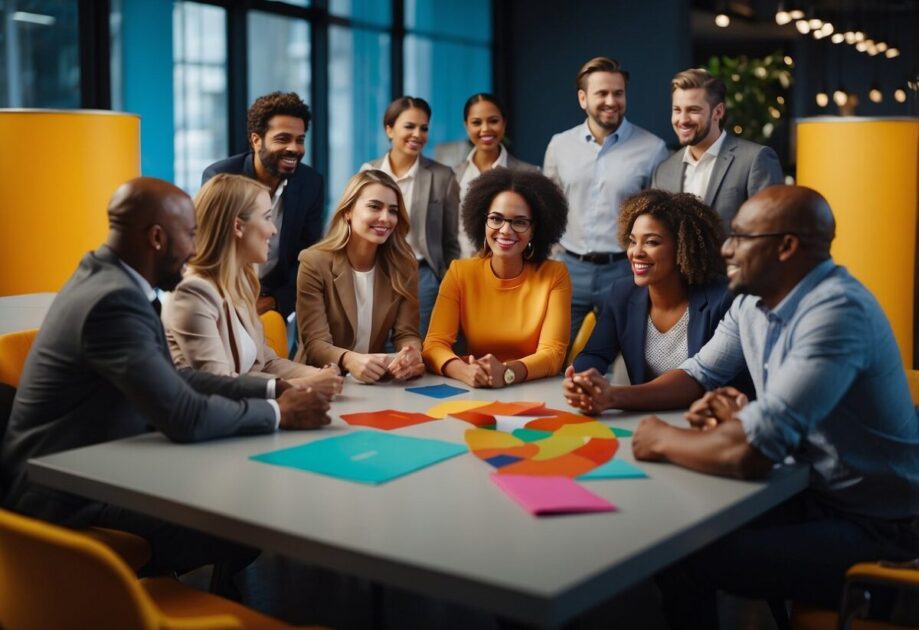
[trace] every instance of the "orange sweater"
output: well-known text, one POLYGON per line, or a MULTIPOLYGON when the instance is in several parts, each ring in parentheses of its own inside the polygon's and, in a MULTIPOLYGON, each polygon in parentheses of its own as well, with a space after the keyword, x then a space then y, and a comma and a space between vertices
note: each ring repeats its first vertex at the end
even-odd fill
POLYGON ((423 358, 432 371, 442 374, 443 365, 457 356, 452 348, 460 329, 465 335, 468 352, 477 357, 490 353, 503 362, 519 359, 526 367, 528 380, 557 374, 563 366, 570 334, 571 285, 565 264, 555 261, 546 261, 538 266, 525 263, 523 272, 516 278, 503 280, 496 277, 490 268, 490 258, 475 258, 453 261, 442 282, 423 346, 423 358))

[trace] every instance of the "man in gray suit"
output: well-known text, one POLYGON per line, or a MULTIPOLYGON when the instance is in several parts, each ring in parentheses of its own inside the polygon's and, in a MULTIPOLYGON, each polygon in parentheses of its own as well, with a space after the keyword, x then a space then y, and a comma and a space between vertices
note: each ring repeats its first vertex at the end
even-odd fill
POLYGON ((150 541, 153 556, 147 570, 182 572, 217 561, 228 561, 237 570, 255 558, 254 551, 119 508, 40 487, 28 479, 26 463, 29 458, 144 433, 152 427, 176 442, 190 442, 234 435, 265 433, 282 429, 315 428, 328 423, 328 401, 316 392, 297 389, 282 381, 245 376, 236 379, 173 367, 158 313, 159 302, 153 287, 171 290, 179 282, 184 264, 195 252, 195 220, 192 202, 183 191, 161 180, 140 177, 121 186, 112 197, 108 210, 110 229, 107 244, 87 254, 53 302, 28 356, 0 450, 0 478, 4 508, 72 527, 103 526, 134 532, 150 541))
POLYGON ((671 82, 672 96, 672 124, 680 144, 686 150, 678 150, 658 166, 653 177, 651 187, 673 192, 687 192, 695 194, 719 214, 728 232, 731 220, 746 199, 769 186, 783 183, 783 175, 777 154, 771 148, 731 136, 724 132, 726 87, 722 81, 702 69, 689 69, 676 74, 671 82))

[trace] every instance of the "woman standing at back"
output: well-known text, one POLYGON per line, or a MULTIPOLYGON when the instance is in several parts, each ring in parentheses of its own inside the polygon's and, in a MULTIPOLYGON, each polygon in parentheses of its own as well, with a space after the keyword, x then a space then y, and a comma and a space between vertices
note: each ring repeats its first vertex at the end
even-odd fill
POLYGON ((420 336, 424 337, 442 277, 453 260, 459 257, 460 251, 457 232, 459 197, 457 182, 451 169, 421 155, 423 149, 427 142, 431 110, 427 102, 420 98, 405 96, 392 102, 385 111, 383 121, 384 129, 391 143, 391 149, 384 155, 361 166, 361 170, 378 169, 390 176, 400 188, 409 217, 408 241, 419 264, 419 286, 420 336))

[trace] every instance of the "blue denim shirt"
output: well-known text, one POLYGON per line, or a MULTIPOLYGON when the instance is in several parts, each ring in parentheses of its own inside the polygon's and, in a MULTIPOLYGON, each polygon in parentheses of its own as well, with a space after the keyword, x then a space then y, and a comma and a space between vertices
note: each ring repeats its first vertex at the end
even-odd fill
POLYGON ((842 267, 827 259, 810 271, 775 309, 769 310, 757 296, 739 295, 709 342, 680 367, 708 390, 728 382, 744 365, 748 367, 758 398, 739 413, 748 442, 768 458, 779 463, 787 457, 812 465, 811 486, 817 497, 843 512, 888 519, 919 517, 919 420, 912 404, 901 356, 888 320, 873 295, 842 267))

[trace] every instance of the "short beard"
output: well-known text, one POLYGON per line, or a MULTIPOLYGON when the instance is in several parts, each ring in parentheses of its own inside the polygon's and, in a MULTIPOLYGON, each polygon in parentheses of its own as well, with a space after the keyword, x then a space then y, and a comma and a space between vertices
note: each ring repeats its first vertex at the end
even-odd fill
POLYGON ((710 120, 706 125, 695 134, 687 141, 681 142, 681 146, 695 146, 707 137, 711 130, 712 126, 712 121, 710 120))
POLYGON ((271 176, 278 179, 287 179, 294 173, 282 173, 278 167, 279 160, 286 154, 275 154, 269 151, 263 146, 258 153, 259 159, 262 165, 271 176))

